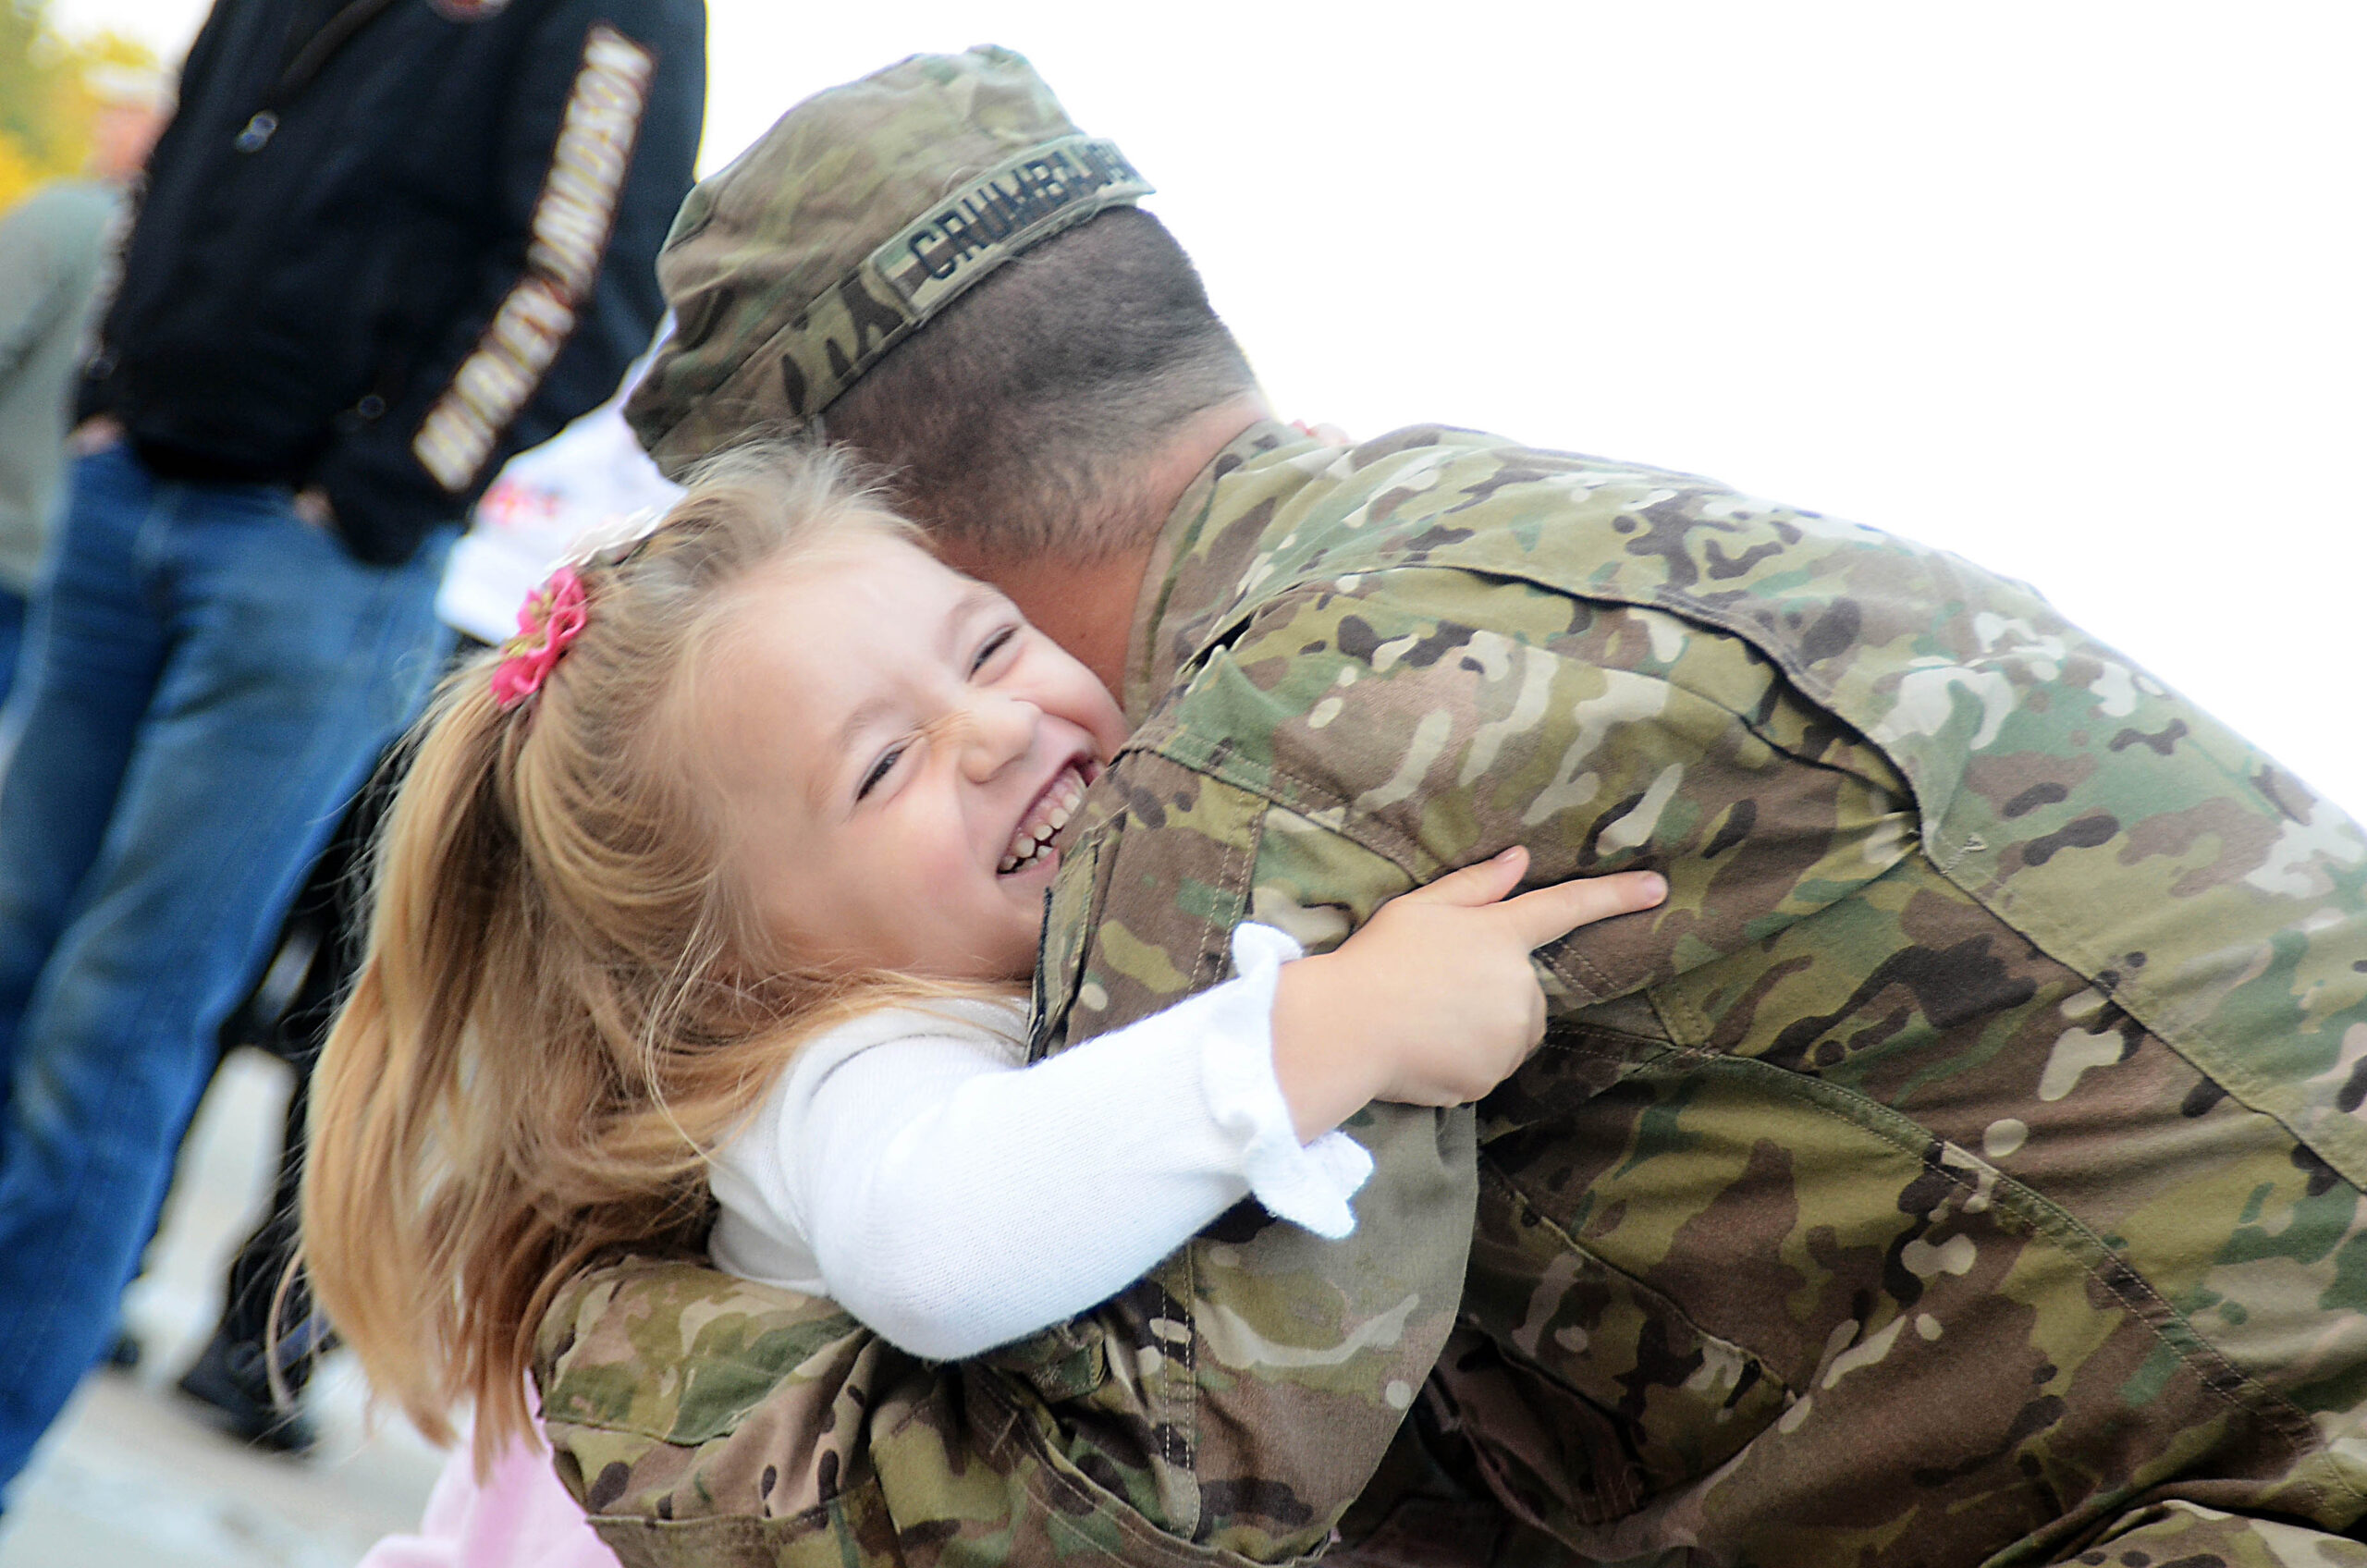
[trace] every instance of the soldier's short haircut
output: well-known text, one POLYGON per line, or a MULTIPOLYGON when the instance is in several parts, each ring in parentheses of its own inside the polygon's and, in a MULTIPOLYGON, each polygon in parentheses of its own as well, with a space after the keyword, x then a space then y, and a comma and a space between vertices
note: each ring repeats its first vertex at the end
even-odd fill
POLYGON ((1145 486, 1142 462, 1191 417, 1255 389, 1255 378, 1238 345, 1214 312, 1191 261, 1156 217, 1134 208, 1115 208, 1014 258, 882 359, 823 411, 824 433, 881 469, 900 508, 941 539, 992 559, 1060 553, 1080 561, 1098 560, 1139 542, 1147 508, 1159 504, 1145 486))

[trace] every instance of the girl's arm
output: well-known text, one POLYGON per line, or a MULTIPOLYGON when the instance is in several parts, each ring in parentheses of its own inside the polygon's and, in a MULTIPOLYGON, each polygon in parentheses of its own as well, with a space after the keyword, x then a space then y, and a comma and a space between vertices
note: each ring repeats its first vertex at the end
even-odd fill
POLYGON ((965 1357, 1069 1317, 1121 1291, 1245 1194, 1323 1235, 1345 1235, 1354 1223, 1345 1201, 1370 1170, 1364 1150, 1329 1130, 1374 1096, 1448 1104, 1482 1094, 1521 1060, 1541 1034, 1543 1003, 1526 953, 1579 924, 1659 902, 1659 879, 1641 873, 1563 885, 1498 904, 1526 864, 1517 855, 1468 869, 1392 902, 1335 953, 1290 964, 1299 949, 1282 933, 1252 925, 1234 933, 1237 977, 1131 1026, 1023 1069, 1014 1047, 961 1029, 891 1039, 792 1078, 749 1135, 768 1140, 787 1192, 764 1194, 810 1243, 826 1292, 889 1341, 933 1359, 965 1357))

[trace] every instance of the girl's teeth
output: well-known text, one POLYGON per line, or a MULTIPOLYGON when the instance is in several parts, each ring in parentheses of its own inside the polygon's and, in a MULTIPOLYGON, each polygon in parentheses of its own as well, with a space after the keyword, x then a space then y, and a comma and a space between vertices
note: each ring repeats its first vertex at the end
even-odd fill
POLYGON ((1043 821, 1022 826, 1012 840, 1014 848, 1007 851, 999 864, 999 874, 1006 874, 1028 864, 1045 853, 1051 840, 1073 819, 1085 793, 1083 780, 1073 770, 1062 777, 1046 797, 1047 813, 1043 821))

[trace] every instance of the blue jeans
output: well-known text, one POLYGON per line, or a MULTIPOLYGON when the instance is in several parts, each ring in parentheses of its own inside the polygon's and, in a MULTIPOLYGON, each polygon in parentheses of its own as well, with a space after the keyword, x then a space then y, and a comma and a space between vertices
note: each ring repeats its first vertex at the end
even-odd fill
POLYGON ((366 567, 294 513, 285 487, 163 482, 120 447, 82 459, 32 608, 14 691, 0 714, 0 1483, 12 1477, 107 1341, 191 1111, 215 1062, 218 1027, 247 989, 303 876, 378 753, 414 712, 440 665, 444 642, 431 608, 448 531, 401 569, 366 567))

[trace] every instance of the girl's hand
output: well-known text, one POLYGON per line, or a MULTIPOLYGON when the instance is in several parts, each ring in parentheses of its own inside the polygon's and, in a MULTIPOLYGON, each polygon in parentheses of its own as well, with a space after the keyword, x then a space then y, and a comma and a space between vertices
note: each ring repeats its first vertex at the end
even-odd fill
POLYGON ((1531 950, 1588 923, 1656 906, 1666 897, 1666 883, 1654 873, 1636 872, 1567 881, 1506 900, 1527 867, 1527 852, 1517 846, 1488 861, 1450 874, 1386 903, 1336 951, 1284 965, 1279 977, 1273 1020, 1275 1072, 1302 1142, 1313 1139, 1374 1098, 1440 1107, 1478 1099, 1513 1072, 1543 1037, 1546 1002, 1528 957, 1531 950))

